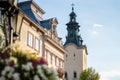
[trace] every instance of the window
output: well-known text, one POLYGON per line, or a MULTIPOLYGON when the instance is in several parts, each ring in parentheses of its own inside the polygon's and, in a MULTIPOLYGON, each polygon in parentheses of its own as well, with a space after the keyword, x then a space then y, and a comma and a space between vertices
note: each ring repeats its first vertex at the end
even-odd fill
POLYGON ((51 55, 51 65, 52 63, 52 53, 51 55))
POLYGON ((55 55, 55 67, 57 64, 56 58, 57 58, 55 55))
POLYGON ((59 66, 59 60, 60 59, 56 58, 56 62, 57 64, 55 65, 59 66))
POLYGON ((55 36, 55 25, 52 26, 52 31, 55 36))
POLYGON ((67 80, 67 72, 65 72, 65 76, 66 80, 67 80))
POLYGON ((40 45, 39 40, 38 38, 35 38, 35 50, 39 51, 39 49, 40 45))
POLYGON ((72 33, 69 35, 69 39, 72 40, 74 37, 72 33))
POLYGON ((72 19, 72 23, 74 20, 75 19, 72 19))
POLYGON ((52 63, 54 67, 55 65, 55 56, 53 54, 52 59, 53 60, 52 63))
POLYGON ((29 31, 28 34, 28 45, 31 47, 33 47, 33 40, 34 38, 33 33, 32 35, 29 31))
POLYGON ((76 56, 74 52, 74 55, 73 54, 74 58, 74 61, 76 59, 75 55, 76 56))
POLYGON ((68 55, 66 53, 66 62, 67 60, 68 55))
POLYGON ((68 57, 67 53, 66 55, 66 59, 68 57))
POLYGON ((62 60, 59 60, 60 66, 61 68, 62 66, 62 60))
POLYGON ((75 58, 75 53, 74 56, 75 58))
POLYGON ((49 65, 51 62, 51 53, 49 51, 47 54, 47 58, 49 65))
POLYGON ((47 59, 47 50, 45 50, 44 58, 47 59))
POLYGON ((77 78, 77 74, 78 73, 74 72, 74 78, 77 78))

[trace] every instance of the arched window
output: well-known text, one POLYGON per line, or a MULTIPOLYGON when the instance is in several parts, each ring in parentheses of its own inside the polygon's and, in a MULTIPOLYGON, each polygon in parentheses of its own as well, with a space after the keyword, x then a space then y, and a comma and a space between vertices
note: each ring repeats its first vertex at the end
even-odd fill
POLYGON ((75 70, 74 75, 74 76, 72 77, 77 78, 77 74, 75 70))
POLYGON ((65 76, 66 80, 67 80, 67 75, 68 77, 67 72, 65 72, 65 76))
POLYGON ((75 53, 74 56, 75 58, 75 53))

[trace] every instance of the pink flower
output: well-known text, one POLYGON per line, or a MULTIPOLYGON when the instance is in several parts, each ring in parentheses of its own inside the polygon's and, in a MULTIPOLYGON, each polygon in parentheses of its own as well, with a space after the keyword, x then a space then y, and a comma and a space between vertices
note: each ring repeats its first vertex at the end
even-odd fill
POLYGON ((2 56, 3 59, 8 59, 9 57, 9 55, 5 53, 3 53, 2 56))
POLYGON ((32 66, 34 66, 35 67, 38 63, 39 62, 33 61, 32 62, 32 66))
POLYGON ((47 61, 45 59, 41 58, 38 60, 39 65, 40 64, 44 64, 48 65, 47 61))
POLYGON ((2 54, 2 51, 0 51, 0 54, 2 54))
POLYGON ((12 51, 11 48, 7 48, 7 49, 10 53, 12 51))
POLYGON ((9 64, 10 67, 14 67, 14 64, 9 64))

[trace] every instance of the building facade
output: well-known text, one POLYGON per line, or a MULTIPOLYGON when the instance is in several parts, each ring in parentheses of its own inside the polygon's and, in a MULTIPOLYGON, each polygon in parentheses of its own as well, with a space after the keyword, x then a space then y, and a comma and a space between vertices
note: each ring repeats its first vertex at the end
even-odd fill
POLYGON ((81 35, 79 35, 79 27, 80 27, 77 21, 76 20, 76 16, 77 16, 74 11, 74 7, 72 7, 72 11, 69 16, 70 16, 70 21, 65 25, 67 25, 67 29, 68 33, 66 39, 66 41, 64 45, 66 50, 67 50, 67 54, 64 55, 65 63, 64 61, 65 75, 66 80, 80 80, 79 77, 80 77, 80 73, 85 69, 87 68, 87 53, 88 55, 87 50, 87 48, 84 44, 83 46, 83 41, 81 35))
MULTIPOLYGON (((31 51, 36 55, 39 57, 43 57, 44 58, 48 61, 49 67, 53 67, 57 69, 65 69, 65 78, 68 80, 79 80, 79 76, 82 71, 87 68, 87 48, 84 44, 83 46, 83 41, 80 35, 79 34, 79 25, 77 21, 76 23, 76 15, 74 11, 74 9, 72 6, 72 11, 70 14, 70 21, 66 24, 67 26, 68 34, 66 38, 66 41, 63 47, 63 43, 60 37, 58 37, 56 27, 57 29, 57 26, 58 22, 56 18, 52 18, 44 20, 42 17, 45 13, 45 11, 38 6, 33 0, 21 2, 16 5, 16 10, 14 10, 14 6, 11 8, 8 9, 11 11, 5 11, 4 12, 2 8, 0 8, 0 45, 5 47, 6 43, 19 43, 23 48, 31 51), (10 12, 10 15, 13 14, 13 16, 8 17, 9 12, 10 12), (10 31, 10 33, 8 32, 6 31, 10 31), (5 12, 4 14, 2 13, 5 12)), ((1 7, 1 3, 0 5, 1 7)))
MULTIPOLYGON (((57 30, 56 30, 58 22, 56 18, 52 18, 45 20, 42 17, 43 14, 44 16, 45 11, 38 6, 33 0, 29 0, 31 1, 26 1, 18 3, 17 10, 18 10, 16 15, 10 17, 11 19, 11 26, 13 27, 12 32, 12 43, 19 43, 22 47, 23 48, 31 51, 36 55, 38 55, 38 57, 42 57, 46 59, 48 61, 48 65, 49 67, 53 67, 57 69, 60 68, 64 69, 64 55, 66 52, 66 51, 63 46, 63 44, 61 38, 59 38, 57 34, 57 30)), ((1 29, 0 30, 0 38, 4 39, 4 31, 1 29)), ((0 28, 3 28, 7 25, 1 25, 0 23, 0 28)), ((2 16, 4 15, 0 15, 0 18, 4 17, 2 16)), ((1 10, 0 12, 2 12, 1 10)), ((4 41, 3 43, 5 43, 4 41)), ((2 43, 1 44, 2 46, 2 43)))
POLYGON ((57 34, 57 30, 56 30, 58 22, 56 18, 52 18, 45 20, 41 16, 45 13, 44 10, 41 9, 35 2, 31 1, 25 1, 27 2, 22 2, 18 4, 18 5, 20 9, 23 13, 24 17, 23 24, 21 26, 20 39, 19 43, 25 47, 36 52, 38 56, 42 56, 43 57, 48 61, 49 67, 59 68, 63 68, 64 66, 64 55, 66 52, 66 51, 63 46, 63 44, 61 40, 61 38, 59 38, 57 34), (25 17, 26 14, 26 19, 25 17))

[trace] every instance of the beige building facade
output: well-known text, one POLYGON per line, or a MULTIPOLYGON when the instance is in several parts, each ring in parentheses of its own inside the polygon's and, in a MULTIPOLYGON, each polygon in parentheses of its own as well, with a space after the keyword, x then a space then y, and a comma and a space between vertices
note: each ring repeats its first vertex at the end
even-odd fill
MULTIPOLYGON (((31 1, 26 1, 19 3, 18 2, 17 10, 18 8, 18 13, 11 17, 11 25, 13 28, 11 31, 12 36, 11 34, 12 39, 11 43, 19 43, 22 47, 23 48, 31 51, 36 55, 39 57, 43 57, 44 58, 48 61, 48 65, 49 67, 53 67, 57 69, 65 69, 65 76, 66 80, 79 80, 79 76, 82 71, 87 68, 87 47, 81 43, 83 43, 83 41, 80 35, 78 35, 79 31, 79 27, 80 27, 76 21, 76 14, 74 13, 74 9, 72 6, 72 11, 70 14, 70 22, 66 24, 67 26, 68 34, 66 38, 66 41, 63 47, 63 43, 60 37, 58 37, 56 27, 57 29, 57 26, 58 22, 56 18, 45 19, 45 21, 42 17, 45 13, 45 11, 38 6, 33 0, 29 0, 31 1)), ((4 28, 3 24, 0 23, 0 39, 1 41, 4 37, 4 32, 1 28, 4 28)), ((0 43, 0 45, 4 45, 5 41, 3 39, 3 43, 0 43)), ((3 16, 1 15, 0 16, 0 20, 1 22, 3 16)), ((1 14, 1 10, 0 13, 1 14)), ((7 21, 9 20, 5 20, 7 21)), ((7 26, 7 22, 6 23, 7 26)))
POLYGON ((23 16, 23 22, 21 26, 20 36, 19 43, 24 47, 28 49, 33 51, 36 54, 41 57, 43 57, 48 61, 49 67, 53 67, 57 69, 60 68, 64 68, 64 55, 66 52, 66 51, 63 46, 63 41, 62 43, 61 38, 58 37, 56 28, 58 23, 56 18, 53 18, 45 20, 42 17, 42 15, 45 13, 44 10, 41 9, 35 2, 31 1, 25 1, 27 2, 22 2, 17 5, 21 8, 20 9, 22 14, 20 15, 23 16))
MULTIPOLYGON (((57 69, 60 68, 64 69, 64 54, 66 54, 66 51, 63 46, 63 42, 62 42, 61 38, 59 38, 57 34, 57 30, 56 30, 58 22, 56 18, 45 19, 45 21, 42 17, 45 13, 45 11, 38 6, 33 0, 28 0, 30 1, 26 1, 18 3, 18 7, 17 5, 16 8, 18 13, 13 16, 9 17, 11 18, 11 26, 14 28, 11 31, 11 43, 19 43, 22 47, 23 48, 29 50, 33 52, 33 54, 37 55, 38 57, 42 57, 46 59, 49 67, 53 67, 57 69)), ((0 40, 3 36, 4 38, 4 34, 2 30, 2 29, 0 29, 0 40)), ((1 10, 0 12, 0 21, 3 16, 2 14, 1 16, 1 10)), ((0 28, 3 28, 2 23, 0 23, 0 28)), ((7 19, 6 18, 6 23, 7 23, 7 19)), ((4 26, 8 26, 6 25, 8 24, 4 25, 4 26)), ((0 43, 1 45, 4 43, 0 43)))

